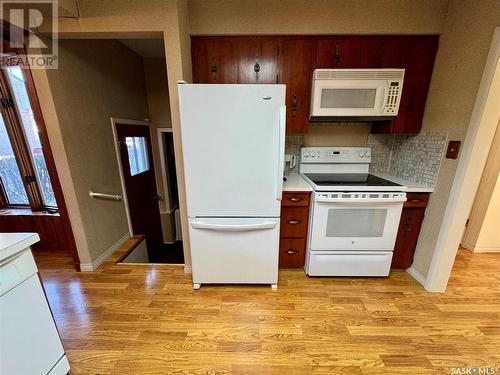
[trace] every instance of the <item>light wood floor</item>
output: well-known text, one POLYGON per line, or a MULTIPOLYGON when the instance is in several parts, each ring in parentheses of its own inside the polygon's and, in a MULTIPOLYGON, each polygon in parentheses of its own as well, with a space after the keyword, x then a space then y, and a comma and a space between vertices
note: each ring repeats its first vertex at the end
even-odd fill
POLYGON ((204 286, 198 291, 193 291, 190 276, 185 274, 180 266, 140 266, 118 265, 108 261, 95 273, 76 273, 71 268, 71 259, 58 256, 36 256, 47 292, 74 374, 369 374, 451 374, 453 367, 500 367, 500 254, 473 254, 460 250, 446 294, 429 294, 405 272, 393 272, 388 279, 309 278, 300 270, 280 271, 279 291, 273 293, 269 286, 204 286))

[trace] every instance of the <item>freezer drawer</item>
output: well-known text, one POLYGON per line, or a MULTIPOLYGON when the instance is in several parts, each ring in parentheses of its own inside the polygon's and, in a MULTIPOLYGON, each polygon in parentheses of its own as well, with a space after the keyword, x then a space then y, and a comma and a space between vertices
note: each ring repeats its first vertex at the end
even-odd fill
POLYGON ((390 268, 393 252, 376 252, 360 251, 356 252, 326 251, 313 251, 309 250, 306 257, 306 274, 310 276, 380 276, 380 277, 389 275, 390 268))
POLYGON ((193 280, 194 284, 213 283, 221 283, 230 284, 249 283, 276 284, 278 277, 278 259, 279 231, 280 227, 279 218, 197 218, 189 220, 190 245, 192 258, 193 280))

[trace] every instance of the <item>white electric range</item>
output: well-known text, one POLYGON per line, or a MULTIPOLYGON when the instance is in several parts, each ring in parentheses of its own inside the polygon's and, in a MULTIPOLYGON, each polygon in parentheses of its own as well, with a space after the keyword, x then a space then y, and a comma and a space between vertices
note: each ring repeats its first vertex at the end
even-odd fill
POLYGON ((370 174, 369 167, 371 160, 371 149, 355 147, 315 147, 301 149, 300 173, 314 189, 311 206, 308 245, 306 256, 305 272, 310 276, 388 276, 403 205, 406 200, 406 187, 370 174))

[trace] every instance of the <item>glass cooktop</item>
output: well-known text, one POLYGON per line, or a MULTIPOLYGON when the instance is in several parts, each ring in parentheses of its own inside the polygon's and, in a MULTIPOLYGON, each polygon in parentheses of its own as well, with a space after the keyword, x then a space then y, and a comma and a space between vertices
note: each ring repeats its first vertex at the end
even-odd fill
POLYGON ((388 180, 369 174, 347 174, 339 173, 329 174, 325 173, 321 174, 306 173, 305 176, 308 178, 318 186, 403 186, 388 180))

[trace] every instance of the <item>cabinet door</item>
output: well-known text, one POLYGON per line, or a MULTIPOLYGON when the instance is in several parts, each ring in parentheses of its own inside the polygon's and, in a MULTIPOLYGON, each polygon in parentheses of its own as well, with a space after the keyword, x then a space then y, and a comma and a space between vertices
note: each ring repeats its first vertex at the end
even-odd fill
POLYGON ((193 83, 236 83, 237 77, 237 70, 233 42, 223 38, 192 38, 193 83))
POLYGON ((235 41, 235 48, 238 67, 238 77, 237 82, 242 84, 261 83, 278 83, 278 42, 275 38, 274 40, 258 38, 244 38, 235 41))
POLYGON ((312 38, 284 38, 281 48, 283 52, 281 57, 282 73, 280 76, 280 82, 286 84, 286 91, 287 121, 286 126, 288 134, 298 133, 302 134, 307 132, 309 120, 310 94, 313 62, 316 41, 312 38))
POLYGON ((403 61, 403 37, 397 36, 367 36, 363 38, 361 50, 359 66, 361 68, 401 68, 403 61))
POLYGON ((317 43, 316 62, 316 68, 359 68, 359 63, 361 48, 361 37, 351 37, 347 36, 345 37, 320 38, 317 43))
POLYGON ((400 222, 393 256, 391 268, 401 269, 405 269, 411 266, 419 235, 424 216, 425 209, 405 208, 403 210, 400 222))
POLYGON ((405 75, 401 100, 398 115, 391 121, 380 123, 375 123, 372 129, 373 133, 414 134, 419 133, 422 126, 422 122, 436 54, 439 40, 439 36, 409 36, 404 38, 403 43, 403 58, 402 65, 405 70, 405 75))

